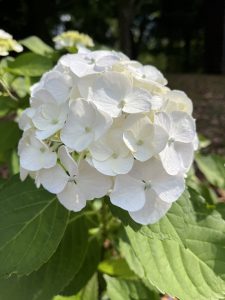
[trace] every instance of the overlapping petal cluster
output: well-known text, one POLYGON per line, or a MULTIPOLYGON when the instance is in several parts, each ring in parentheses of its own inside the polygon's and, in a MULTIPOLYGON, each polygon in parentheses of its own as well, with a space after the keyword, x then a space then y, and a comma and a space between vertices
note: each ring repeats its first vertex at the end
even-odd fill
POLYGON ((24 49, 23 48, 17 41, 13 39, 12 35, 11 35, 3 30, 1 28, 0 30, 0 56, 7 56, 11 50, 12 51, 20 52, 24 49))
POLYGON ((158 221, 169 209, 174 201, 178 199, 185 189, 185 175, 192 164, 194 151, 197 146, 197 140, 195 122, 192 116, 192 102, 184 92, 170 89, 166 87, 167 81, 159 70, 150 65, 144 66, 138 62, 131 60, 123 54, 115 51, 94 51, 85 53, 69 54, 62 57, 54 69, 44 75, 39 82, 32 87, 30 102, 30 107, 25 110, 21 116, 19 122, 20 127, 24 132, 19 144, 19 150, 22 181, 29 174, 35 181, 37 186, 41 185, 50 192, 56 194, 60 202, 69 210, 78 211, 85 207, 87 201, 107 195, 113 204, 129 212, 130 216, 137 222, 141 224, 149 224, 158 221))

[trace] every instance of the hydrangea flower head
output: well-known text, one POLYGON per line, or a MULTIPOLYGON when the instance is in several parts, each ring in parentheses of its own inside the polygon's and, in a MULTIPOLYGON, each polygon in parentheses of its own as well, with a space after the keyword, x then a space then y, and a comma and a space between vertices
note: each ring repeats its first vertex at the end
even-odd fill
POLYGON ((55 44, 56 49, 64 49, 62 48, 69 50, 69 51, 75 49, 73 48, 86 47, 93 47, 94 45, 94 43, 92 39, 89 35, 81 33, 77 31, 73 31, 71 30, 62 33, 54 37, 53 40, 55 44))
POLYGON ((0 29, 0 56, 6 56, 8 55, 10 51, 21 52, 23 51, 23 47, 15 40, 13 39, 12 35, 11 35, 3 30, 4 29, 0 29))
POLYGON ((68 209, 74 211, 79 211, 84 208, 87 202, 97 198, 107 196, 113 204, 127 211, 133 220, 141 224, 150 224, 156 222, 165 215, 174 201, 178 200, 185 188, 185 176, 192 163, 197 140, 195 122, 192 116, 192 102, 183 91, 171 90, 167 87, 167 81, 159 70, 152 66, 143 66, 139 62, 131 60, 120 52, 100 50, 66 55, 61 57, 54 69, 45 74, 38 83, 33 86, 31 92, 30 107, 25 110, 20 118, 19 125, 24 132, 19 144, 19 151, 22 181, 29 175, 34 178, 37 188, 41 185, 51 193, 56 194, 60 202, 68 209))

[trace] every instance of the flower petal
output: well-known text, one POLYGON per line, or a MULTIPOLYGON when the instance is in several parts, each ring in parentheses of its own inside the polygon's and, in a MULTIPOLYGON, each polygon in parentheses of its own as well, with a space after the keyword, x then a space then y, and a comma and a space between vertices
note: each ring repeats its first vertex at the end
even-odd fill
POLYGON ((52 193, 57 194, 61 192, 65 187, 68 181, 69 177, 62 168, 61 166, 57 165, 55 167, 47 169, 40 170, 38 175, 39 179, 39 181, 43 186, 45 189, 52 193))
POLYGON ((193 162, 194 158, 194 144, 192 143, 185 143, 175 142, 175 148, 179 156, 183 166, 184 172, 187 172, 190 168, 193 162))
POLYGON ((147 91, 143 89, 137 88, 136 88, 132 90, 131 93, 126 96, 124 100, 125 102, 125 104, 123 108, 123 111, 127 113, 135 113, 146 112, 151 110, 151 101, 150 103, 151 98, 151 94, 147 91))
POLYGON ((195 121, 194 120, 191 116, 184 112, 177 111, 171 113, 172 125, 172 129, 171 133, 173 138, 177 141, 187 143, 191 142, 194 140, 196 131, 195 125, 195 121))
POLYGON ((94 168, 89 165, 86 161, 82 161, 79 165, 79 176, 77 180, 77 183, 79 188, 85 196, 87 200, 91 200, 95 198, 99 198, 105 196, 108 192, 112 185, 112 181, 111 178, 100 173, 94 168))
POLYGON ((62 164, 68 172, 69 172, 70 176, 74 176, 78 174, 78 168, 77 164, 74 160, 69 153, 68 149, 64 146, 60 146, 60 147, 58 151, 58 155, 60 160, 62 164))
POLYGON ((173 143, 169 145, 167 143, 167 145, 163 151, 161 151, 159 155, 164 168, 168 174, 173 175, 174 175, 178 174, 182 167, 180 158, 174 146, 174 143, 173 143))
POLYGON ((159 199, 156 194, 152 191, 151 190, 147 192, 146 193, 146 199, 144 207, 138 211, 133 212, 129 212, 130 215, 133 220, 138 223, 144 225, 153 224, 160 220, 167 212, 170 209, 171 205, 170 203, 167 203, 159 199))
POLYGON ((66 208, 71 211, 77 212, 84 208, 86 205, 86 201, 85 197, 81 191, 79 189, 75 183, 69 182, 61 193, 57 194, 57 196, 61 204, 66 208))
POLYGON ((109 114, 113 117, 117 117, 121 112, 122 106, 120 105, 124 100, 127 94, 131 93, 131 82, 129 78, 124 75, 120 73, 114 72, 108 72, 103 74, 100 78, 95 81, 93 88, 93 101, 99 109, 109 114))
POLYGON ((37 139, 33 137, 32 138, 32 144, 27 145, 21 149, 20 158, 20 163, 22 167, 23 168, 30 171, 37 171, 43 168, 50 168, 56 165, 57 156, 56 153, 52 152, 51 151, 46 145, 37 139))
POLYGON ((124 209, 128 211, 137 211, 141 209, 144 205, 145 203, 145 198, 144 183, 131 177, 128 175, 118 175, 115 180, 115 184, 112 192, 110 195, 110 201, 115 205, 124 209))

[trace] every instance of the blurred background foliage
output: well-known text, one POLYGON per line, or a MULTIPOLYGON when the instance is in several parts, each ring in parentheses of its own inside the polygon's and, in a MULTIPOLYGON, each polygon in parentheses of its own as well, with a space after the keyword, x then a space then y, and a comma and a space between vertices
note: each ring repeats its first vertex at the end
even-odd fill
POLYGON ((13 34, 17 40, 31 35, 35 35, 41 38, 47 43, 51 43, 53 36, 66 30, 75 29, 89 34, 94 40, 99 45, 120 49, 131 57, 146 63, 152 63, 163 71, 172 72, 225 73, 225 18, 225 0, 169 0, 53 0, 49 1, 43 0, 0 0, 0 27, 13 34))

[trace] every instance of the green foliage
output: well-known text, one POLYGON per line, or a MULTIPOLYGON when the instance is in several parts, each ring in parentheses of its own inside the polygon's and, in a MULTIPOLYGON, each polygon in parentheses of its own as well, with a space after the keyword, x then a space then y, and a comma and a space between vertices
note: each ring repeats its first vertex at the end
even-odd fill
POLYGON ((0 151, 2 152, 10 150, 16 147, 17 147, 18 142, 21 135, 17 124, 13 121, 1 121, 0 119, 0 130, 1 142, 1 146, 0 151))
POLYGON ((4 95, 0 96, 0 117, 2 117, 8 114, 12 111, 16 109, 17 107, 17 102, 14 101, 16 100, 11 100, 13 99, 8 96, 2 96, 4 95))
POLYGON ((64 233, 68 217, 68 212, 59 203, 54 196, 41 189, 37 189, 31 179, 21 183, 19 178, 16 176, 9 181, 3 187, 0 192, 0 266, 0 276, 4 276, 13 274, 26 275, 39 268, 48 260, 55 251, 64 233))
POLYGON ((105 275, 104 277, 107 283, 107 293, 111 300, 159 300, 160 298, 158 294, 154 292, 149 289, 141 282, 137 280, 127 280, 115 278, 105 275))
POLYGON ((127 261, 133 271, 138 266, 138 273, 144 275, 147 280, 161 291, 185 300, 194 299, 222 299, 225 294, 225 259, 224 250, 225 242, 224 238, 225 230, 225 223, 221 212, 207 208, 205 204, 200 205, 197 192, 191 191, 191 197, 187 191, 173 206, 167 215, 159 223, 149 226, 144 226, 139 228, 132 221, 127 219, 127 225, 125 228, 125 237, 122 238, 123 245, 121 248, 125 257, 131 248, 136 259, 127 261))
POLYGON ((98 270, 102 272, 103 273, 113 276, 117 276, 125 278, 133 277, 134 275, 134 274, 130 269, 127 264, 127 263, 124 258, 120 258, 118 259, 109 259, 101 262, 98 267, 98 270))
POLYGON ((94 275, 89 281, 85 288, 80 292, 78 300, 98 300, 98 283, 97 274, 94 274, 94 275))
POLYGON ((31 36, 19 42, 27 48, 34 53, 44 56, 48 56, 52 54, 54 51, 54 49, 49 46, 45 43, 39 38, 35 36, 31 36))
POLYGON ((68 286, 65 287, 61 294, 64 295, 70 296, 71 295, 77 294, 87 283, 96 271, 96 270, 101 258, 100 259, 101 249, 101 245, 99 241, 96 237, 91 237, 88 243, 88 245, 86 253, 85 252, 85 257, 80 268, 73 278, 70 282, 68 286))
POLYGON ((26 54, 22 54, 16 58, 13 62, 10 62, 8 67, 7 70, 12 73, 16 75, 26 76, 33 77, 41 76, 43 73, 47 71, 53 67, 53 63, 51 59, 47 57, 44 57, 40 55, 33 53, 24 53, 26 54))
POLYGON ((41 267, 37 272, 33 272, 30 276, 18 278, 12 277, 7 280, 0 280, 0 300, 6 299, 11 300, 15 299, 20 300, 51 300, 53 296, 60 292, 68 283, 72 277, 79 269, 85 254, 85 252, 87 245, 87 227, 85 223, 85 219, 81 217, 70 223, 69 224, 57 250, 48 262, 41 267))
POLYGON ((225 189, 225 158, 222 157, 215 154, 213 154, 206 156, 199 154, 197 154, 195 159, 199 169, 204 175, 209 182, 213 185, 220 188, 225 189))

